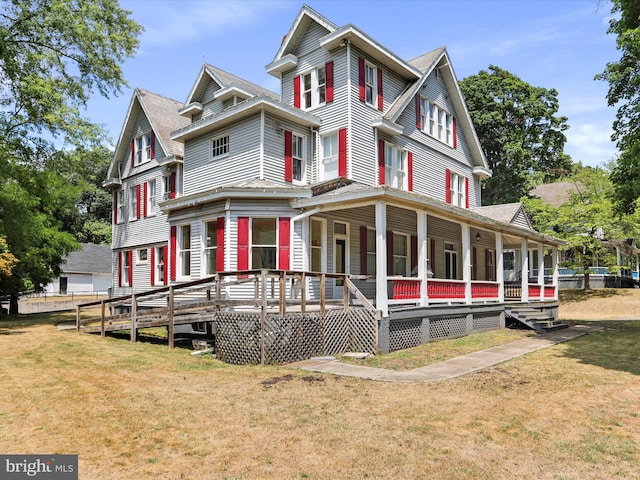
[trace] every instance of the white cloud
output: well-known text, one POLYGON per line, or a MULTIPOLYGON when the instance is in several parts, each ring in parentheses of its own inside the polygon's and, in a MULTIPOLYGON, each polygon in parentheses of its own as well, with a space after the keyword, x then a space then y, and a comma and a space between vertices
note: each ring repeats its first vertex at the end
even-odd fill
POLYGON ((617 149, 611 138, 613 131, 610 124, 596 123, 573 124, 571 129, 566 132, 567 140, 565 148, 565 152, 569 154, 574 162, 580 162, 584 165, 597 166, 607 162, 617 155, 617 149))

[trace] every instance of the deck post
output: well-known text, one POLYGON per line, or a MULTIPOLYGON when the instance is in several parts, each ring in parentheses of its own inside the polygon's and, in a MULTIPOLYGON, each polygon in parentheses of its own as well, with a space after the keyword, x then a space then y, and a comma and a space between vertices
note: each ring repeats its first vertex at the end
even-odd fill
POLYGON ((266 288, 267 290, 267 273, 266 269, 261 271, 262 295, 262 305, 260 319, 260 326, 261 330, 260 335, 260 360, 263 365, 266 363, 265 340, 266 321, 267 311, 267 305, 268 307, 266 288))
POLYGON ((79 304, 76 308, 76 326, 77 332, 80 332, 81 326, 81 308, 79 304))
POLYGON ((386 215, 387 213, 386 204, 380 201, 375 203, 376 248, 376 308, 381 311, 383 317, 388 317, 389 313, 388 306, 388 296, 387 245, 387 222, 386 215))
POLYGON ((521 296, 520 300, 525 303, 529 303, 529 291, 528 286, 529 274, 530 268, 529 270, 528 240, 525 236, 521 240, 521 296))
POLYGON ((285 272, 280 270, 279 275, 279 313, 282 317, 285 313, 286 309, 286 289, 285 272))
POLYGON ((174 328, 174 286, 170 286, 169 290, 169 294, 167 298, 168 306, 167 316, 168 318, 168 340, 169 348, 172 349, 175 347, 174 328))
POLYGON ((418 277, 420 281, 420 306, 426 307, 429 303, 428 296, 428 286, 427 288, 429 265, 428 266, 427 231, 427 214, 423 212, 417 212, 417 234, 418 256, 418 277))
POLYGON ((472 304, 472 277, 471 273, 472 267, 471 244, 471 240, 470 225, 466 224, 461 224, 461 232, 463 260, 463 278, 465 290, 465 304, 472 304))
POLYGON ((301 312, 304 313, 306 312, 306 272, 302 272, 301 279, 301 312))
POLYGON ((538 276, 537 281, 540 286, 540 299, 542 302, 545 298, 545 294, 544 289, 545 291, 544 272, 544 247, 542 243, 538 243, 538 276))
POLYGON ((221 299, 221 281, 222 281, 221 277, 217 272, 215 276, 216 278, 216 297, 215 295, 216 306, 219 307, 219 303, 221 299))
POLYGON ((347 277, 345 274, 343 281, 343 306, 345 310, 349 309, 349 290, 347 281, 347 277))
POLYGON ((325 313, 326 301, 326 277, 325 273, 322 273, 320 279, 320 309, 321 315, 325 316, 324 315, 325 313))
POLYGON ((503 234, 499 232, 496 232, 495 237, 496 259, 496 280, 498 283, 499 292, 498 290, 498 300, 500 303, 504 303, 505 296, 504 273, 504 259, 503 252, 504 248, 503 239, 503 234))
POLYGON ((104 300, 102 300, 101 303, 101 336, 105 338, 105 316, 106 304, 104 300))
POLYGON ((131 342, 136 342, 137 338, 137 300, 135 294, 132 293, 131 298, 131 342))

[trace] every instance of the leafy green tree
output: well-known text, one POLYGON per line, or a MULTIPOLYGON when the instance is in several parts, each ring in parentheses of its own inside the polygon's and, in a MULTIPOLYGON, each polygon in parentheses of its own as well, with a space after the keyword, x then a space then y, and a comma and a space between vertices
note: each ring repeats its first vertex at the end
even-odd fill
POLYGON ((90 147, 103 141, 101 130, 79 114, 89 97, 97 93, 109 97, 120 92, 126 84, 120 65, 135 53, 138 43, 137 37, 142 29, 115 0, 0 0, 0 212, 0 237, 6 238, 8 250, 18 259, 10 277, 0 277, 0 293, 11 295, 10 313, 17 313, 17 296, 20 291, 45 284, 58 275, 61 259, 79 246, 70 231, 77 230, 75 211, 82 202, 78 197, 83 190, 79 181, 76 185, 55 170, 54 144, 90 147))
POLYGON ((535 182, 552 180, 571 168, 571 158, 563 152, 566 137, 563 132, 568 128, 566 117, 557 116, 559 106, 557 90, 532 86, 504 69, 491 65, 488 71, 483 70, 462 80, 460 86, 470 114, 493 176, 483 183, 483 205, 488 205, 515 202, 527 194, 535 182))
POLYGON ((572 174, 569 200, 557 207, 553 207, 536 198, 522 198, 523 203, 535 226, 541 232, 561 238, 567 243, 560 248, 566 252, 564 266, 584 275, 584 290, 590 290, 589 267, 596 266, 609 267, 609 272, 614 272, 617 267, 617 258, 610 248, 609 240, 616 239, 632 238, 638 235, 637 218, 630 216, 624 216, 618 221, 611 221, 615 217, 612 196, 614 187, 608 171, 602 168, 582 167, 578 166, 578 171, 572 174))
POLYGON ((640 70, 638 66, 640 62, 640 3, 636 0, 612 0, 612 15, 607 33, 617 35, 617 48, 622 54, 618 61, 608 63, 604 71, 595 77, 610 83, 607 97, 609 106, 618 106, 612 139, 616 142, 620 155, 612 174, 615 190, 615 203, 617 212, 632 213, 638 206, 638 198, 640 198, 640 183, 636 180, 640 179, 640 70))

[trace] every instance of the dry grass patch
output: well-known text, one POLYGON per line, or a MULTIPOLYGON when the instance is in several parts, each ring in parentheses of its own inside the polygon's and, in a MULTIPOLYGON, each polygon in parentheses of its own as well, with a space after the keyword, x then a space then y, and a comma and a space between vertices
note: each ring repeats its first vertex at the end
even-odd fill
POLYGON ((559 318, 563 320, 583 320, 587 321, 617 319, 640 319, 640 289, 599 289, 586 292, 582 290, 560 290, 560 297, 559 318))
POLYGON ((14 322, 0 322, 0 369, 3 386, 0 398, 0 451, 6 453, 79 453, 81 479, 264 479, 393 479, 591 479, 640 477, 640 413, 638 409, 640 357, 635 354, 640 337, 640 322, 613 325, 605 330, 519 358, 505 364, 454 380, 427 384, 393 384, 315 374, 274 366, 229 366, 209 356, 194 357, 184 350, 170 351, 166 346, 56 331, 59 315, 42 322, 21 318, 14 322))

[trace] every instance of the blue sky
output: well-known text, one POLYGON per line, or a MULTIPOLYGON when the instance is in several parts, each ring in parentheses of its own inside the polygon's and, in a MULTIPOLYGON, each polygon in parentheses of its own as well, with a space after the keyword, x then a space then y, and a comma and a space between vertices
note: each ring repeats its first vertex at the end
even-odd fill
MULTIPOLYGON (((347 1, 310 1, 306 3, 339 26, 352 23, 400 57, 410 59, 440 46, 446 46, 458 79, 473 75, 493 64, 506 69, 532 85, 555 89, 559 92, 560 114, 568 117, 566 152, 576 161, 595 166, 608 161, 618 153, 610 138, 615 109, 606 105, 607 83, 592 79, 610 62, 619 58, 614 36, 606 34, 611 7, 609 1, 581 0, 509 0, 347 1)), ((279 93, 279 81, 265 72, 264 66, 272 61, 282 38, 289 30, 303 2, 294 1, 222 0, 179 1, 125 0, 120 2, 145 29, 137 55, 123 65, 124 74, 130 86, 120 96, 107 100, 95 97, 88 105, 85 114, 94 122, 103 124, 114 143, 118 139, 134 87, 138 87, 184 102, 204 61, 279 93)))

